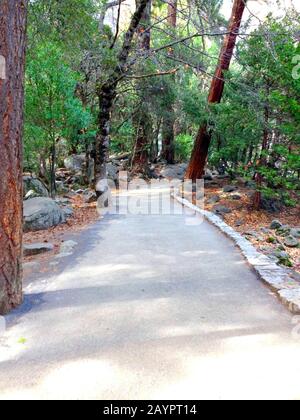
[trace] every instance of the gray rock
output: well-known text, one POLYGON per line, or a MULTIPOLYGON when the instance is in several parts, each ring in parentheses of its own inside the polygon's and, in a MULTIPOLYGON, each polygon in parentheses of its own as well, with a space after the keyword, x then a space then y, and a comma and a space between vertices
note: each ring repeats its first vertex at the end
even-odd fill
POLYGON ((118 181, 118 177, 119 169, 116 165, 112 163, 108 163, 107 166, 107 174, 108 178, 115 182, 116 184, 118 181))
POLYGON ((279 235, 284 237, 290 235, 291 231, 291 227, 288 225, 283 225, 278 229, 277 229, 276 233, 279 235))
POLYGON ((187 166, 188 165, 184 163, 182 164, 167 165, 162 169, 161 174, 164 178, 178 179, 183 180, 186 172, 187 166))
POLYGON ((31 244, 24 244, 23 249, 23 254, 25 257, 38 255, 43 253, 50 252, 54 250, 54 245, 53 245, 49 243, 35 243, 31 244))
POLYGON ((35 177, 29 176, 23 176, 23 196, 26 197, 30 191, 30 195, 26 199, 32 198, 33 194, 37 197, 49 197, 49 193, 48 190, 41 180, 35 177))
POLYGON ((215 204, 219 202, 220 200, 220 196, 218 195, 214 195, 208 199, 207 202, 209 204, 215 204))
POLYGON ((278 220, 273 220, 271 224, 270 225, 270 229, 275 230, 276 230, 282 227, 282 223, 278 220))
POLYGON ((65 168, 73 172, 74 173, 82 173, 82 169, 85 163, 86 159, 86 158, 85 154, 82 154, 78 155, 73 155, 68 157, 64 160, 64 164, 65 168))
POLYGON ((229 193, 233 192, 237 190, 237 187, 232 185, 227 185, 225 186, 224 186, 223 190, 225 193, 229 193))
POLYGON ((220 215, 227 214, 231 213, 233 211, 227 207, 222 205, 218 205, 213 207, 213 212, 220 215))
POLYGON ((205 174, 204 176, 204 180, 208 181, 212 181, 213 179, 213 175, 211 171, 207 169, 205 174))
POLYGON ((278 213, 282 208, 282 203, 279 199, 275 199, 263 197, 261 201, 261 208, 271 213, 278 213))
POLYGON ((238 219, 235 223, 235 226, 238 227, 239 227, 245 224, 245 221, 241 219, 239 221, 238 219))
POLYGON ((86 203, 90 203, 97 202, 97 196, 95 192, 91 191, 90 191, 84 194, 84 202, 86 203))
POLYGON ((300 227, 296 227, 298 228, 292 228, 290 232, 291 236, 293 236, 295 238, 300 239, 300 227))
POLYGON ((242 199, 242 196, 239 194, 233 194, 229 197, 232 199, 238 201, 242 199))
POLYGON ((247 237, 251 237, 257 240, 258 241, 262 241, 265 239, 255 231, 251 230, 252 231, 248 231, 243 234, 247 237))
POLYGON ((34 192, 36 191, 31 190, 29 191, 28 191, 24 198, 24 200, 26 200, 34 198, 39 197, 38 193, 34 192))
POLYGON ((287 247, 294 248, 298 247, 299 245, 299 240, 293 237, 293 236, 289 236, 285 238, 284 243, 287 247))
POLYGON ((74 214, 74 212, 72 208, 68 207, 63 207, 62 210, 66 218, 69 218, 73 216, 74 214))
POLYGON ((59 207, 55 201, 49 198, 39 197, 24 201, 24 215, 23 219, 25 232, 43 230, 47 229, 65 222, 66 218, 63 210, 59 207))

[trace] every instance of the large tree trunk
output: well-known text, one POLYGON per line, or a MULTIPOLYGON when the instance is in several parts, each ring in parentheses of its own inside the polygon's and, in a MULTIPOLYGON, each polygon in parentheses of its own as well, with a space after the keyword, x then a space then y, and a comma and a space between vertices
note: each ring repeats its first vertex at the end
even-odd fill
POLYGON ((0 86, 0 154, 1 158, 0 173, 0 199, 1 203, 0 210, 0 314, 6 314, 22 302, 22 234, 23 228, 22 205, 22 141, 23 119, 24 76, 27 0, 0 0, 0 54, 5 60, 1 60, 5 66, 5 74, 1 71, 0 86))
MULTIPOLYGON (((214 77, 212 81, 208 98, 208 104, 213 104, 220 103, 222 98, 225 84, 225 72, 229 70, 230 65, 236 43, 237 36, 240 28, 244 11, 246 6, 247 0, 234 0, 233 8, 227 35, 225 37, 221 51, 217 68, 214 77)), ((196 139, 194 148, 188 169, 186 175, 187 178, 195 180, 203 177, 207 160, 209 148, 211 141, 211 130, 208 129, 208 124, 206 121, 200 128, 198 135, 196 139)))
MULTIPOLYGON (((137 133, 133 156, 132 159, 132 166, 134 171, 138 173, 142 173, 146 172, 149 159, 149 154, 150 142, 152 134, 152 122, 149 109, 145 95, 145 82, 143 81, 137 84, 139 93, 141 91, 141 105, 135 119, 136 133, 137 133)), ((151 42, 151 32, 149 28, 151 23, 151 0, 150 0, 143 14, 138 30, 138 34, 139 48, 142 53, 150 50, 151 42)))
POLYGON ((107 191, 107 171, 106 164, 108 159, 110 140, 110 134, 111 112, 116 95, 116 90, 120 79, 126 71, 128 59, 132 46, 132 41, 140 22, 144 12, 150 0, 140 0, 138 4, 135 12, 132 17, 128 30, 127 30, 123 44, 117 60, 117 64, 106 82, 98 88, 97 93, 99 101, 98 131, 96 137, 95 171, 96 187, 97 197, 99 197, 107 191))
MULTIPOLYGON (((169 164, 173 164, 175 160, 175 140, 174 129, 175 121, 176 117, 174 109, 174 103, 171 103, 168 111, 168 115, 164 117, 162 131, 162 158, 168 162, 169 164)), ((177 0, 170 0, 168 7, 168 17, 167 21, 169 26, 174 30, 176 29, 177 21, 177 0)), ((170 49, 169 54, 171 55, 174 53, 170 49)), ((175 84, 175 74, 173 77, 173 81, 175 84)))

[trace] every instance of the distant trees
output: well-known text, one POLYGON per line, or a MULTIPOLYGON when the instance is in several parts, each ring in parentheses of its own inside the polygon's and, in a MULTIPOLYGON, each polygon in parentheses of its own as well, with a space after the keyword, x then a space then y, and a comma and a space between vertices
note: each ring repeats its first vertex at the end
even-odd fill
POLYGON ((26 34, 27 0, 1 0, 0 7, 0 56, 4 57, 5 72, 0 79, 0 153, 1 157, 0 174, 1 181, 0 186, 0 284, 0 314, 4 314, 21 303, 22 299, 22 233, 23 229, 22 206, 22 144, 23 120, 24 77, 26 34))

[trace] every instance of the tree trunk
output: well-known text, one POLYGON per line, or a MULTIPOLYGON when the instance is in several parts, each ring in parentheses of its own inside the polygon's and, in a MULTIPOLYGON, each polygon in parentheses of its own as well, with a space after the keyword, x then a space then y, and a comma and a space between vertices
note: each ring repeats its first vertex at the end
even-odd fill
POLYGON ((1 0, 0 7, 0 54, 5 60, 5 71, 4 78, 0 78, 0 154, 1 158, 0 173, 0 197, 1 203, 0 212, 0 314, 6 314, 22 302, 22 234, 23 228, 22 205, 22 142, 24 87, 24 74, 26 31, 27 0, 1 0))
POLYGON ((126 68, 128 59, 132 46, 132 41, 144 12, 150 0, 140 0, 137 6, 136 10, 131 19, 129 27, 125 35, 125 38, 120 52, 117 59, 117 64, 106 82, 98 88, 97 93, 99 101, 98 131, 96 137, 95 169, 96 189, 97 196, 99 197, 107 191, 107 171, 106 164, 109 156, 110 134, 111 111, 116 95, 116 90, 120 79, 127 70, 126 68))
MULTIPOLYGON (((267 164, 266 153, 268 151, 269 143, 269 130, 268 126, 269 122, 269 107, 267 103, 264 111, 265 129, 264 127, 262 146, 261 155, 259 161, 258 170, 255 176, 256 184, 256 190, 253 201, 253 206, 255 210, 260 210, 261 206, 262 195, 263 177, 262 173, 259 170, 267 164)), ((268 92, 269 95, 269 89, 268 92)))
MULTIPOLYGON (((148 108, 147 99, 145 99, 145 82, 141 81, 138 85, 138 91, 140 91, 142 96, 142 102, 136 117, 137 122, 136 127, 137 133, 136 142, 132 159, 132 166, 135 172, 145 173, 150 156, 149 150, 150 146, 150 141, 152 133, 152 122, 149 109, 148 108)), ((150 50, 151 42, 151 32, 149 28, 151 21, 151 0, 150 0, 143 14, 138 30, 139 44, 139 48, 142 53, 150 50)))
MULTIPOLYGON (((168 115, 164 118, 163 122, 162 133, 162 139, 163 143, 162 148, 162 158, 167 161, 168 164, 173 164, 175 160, 175 141, 174 128, 176 116, 174 109, 174 103, 171 103, 168 115)), ((177 23, 177 0, 170 0, 168 7, 168 17, 167 22, 170 27, 175 30, 177 23)), ((170 49, 169 53, 171 56, 174 52, 170 49)), ((173 81, 175 84, 175 74, 173 77, 173 81)))
MULTIPOLYGON (((229 70, 230 65, 236 43, 237 35, 241 25, 243 14, 246 6, 247 0, 234 0, 233 8, 227 35, 225 37, 221 51, 217 68, 214 77, 212 81, 208 98, 208 105, 213 104, 220 103, 222 98, 225 84, 225 72, 229 70)), ((206 121, 200 129, 196 139, 194 148, 188 169, 186 175, 186 177, 193 180, 200 179, 203 177, 205 170, 212 133, 208 128, 208 124, 206 121)))

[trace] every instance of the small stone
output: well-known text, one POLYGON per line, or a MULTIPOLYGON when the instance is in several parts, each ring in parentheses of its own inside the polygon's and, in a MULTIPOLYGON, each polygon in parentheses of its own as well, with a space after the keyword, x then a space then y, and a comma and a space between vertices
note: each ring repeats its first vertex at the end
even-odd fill
POLYGON ((214 195, 210 197, 207 201, 208 204, 215 204, 219 202, 220 200, 220 196, 218 195, 214 195))
POLYGON ((270 229, 275 230, 276 230, 282 227, 282 223, 278 220, 273 220, 270 226, 270 229))
POLYGON ((43 253, 50 252, 54 250, 54 245, 47 243, 34 243, 32 244, 25 244, 23 248, 23 253, 25 257, 38 255, 43 253))
POLYGON ((92 191, 88 191, 90 192, 84 194, 84 199, 85 203, 89 203, 90 205, 90 203, 97 202, 97 196, 95 192, 92 191))
POLYGON ((223 191, 226 193, 230 193, 236 191, 237 187, 232 185, 226 185, 228 186, 224 186, 223 191))
POLYGON ((220 215, 224 214, 228 214, 232 212, 228 207, 221 205, 216 205, 218 206, 214 206, 213 210, 216 214, 220 214, 220 215))
POLYGON ((238 201, 242 199, 242 196, 239 194, 233 194, 229 197, 232 199, 238 201))
POLYGON ((290 235, 291 231, 291 227, 287 225, 285 225, 281 226, 278 230, 277 228, 277 234, 284 237, 290 235))
POLYGON ((235 224, 236 227, 239 227, 245 224, 245 221, 240 219, 241 220, 237 220, 235 224))
POLYGON ((287 247, 294 248, 298 247, 299 245, 299 240, 293 237, 293 236, 289 236, 285 238, 284 243, 287 247))
POLYGON ((298 228, 292 228, 290 232, 291 236, 293 236, 295 238, 300 239, 300 227, 296 227, 298 228))

